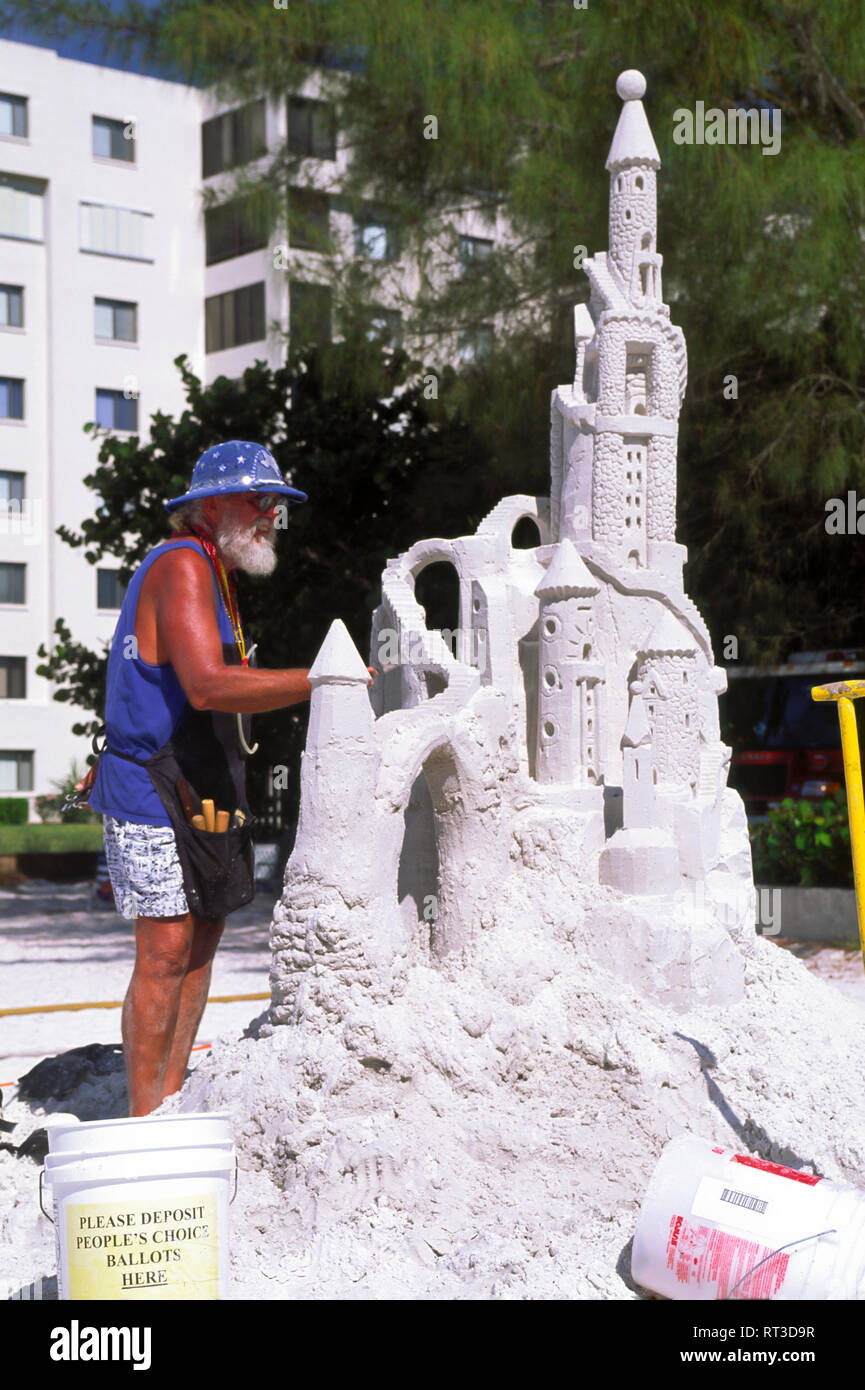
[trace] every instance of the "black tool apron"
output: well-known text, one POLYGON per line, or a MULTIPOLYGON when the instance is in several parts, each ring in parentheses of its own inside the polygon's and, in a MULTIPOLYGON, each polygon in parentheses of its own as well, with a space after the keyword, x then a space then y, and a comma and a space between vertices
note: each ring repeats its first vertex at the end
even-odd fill
MULTIPOLYGON (((246 801, 245 774, 246 754, 240 744, 236 714, 189 709, 165 744, 146 760, 133 758, 106 747, 103 751, 145 767, 172 825, 183 875, 184 889, 191 913, 204 919, 218 920, 252 900, 255 892, 254 853, 251 831, 254 821, 246 801), (230 820, 238 809, 245 817, 243 824, 220 833, 197 829, 188 821, 177 786, 179 779, 185 779, 197 800, 212 799, 215 808, 229 810, 230 820)), ((228 665, 241 664, 236 645, 223 643, 224 662, 228 665)))

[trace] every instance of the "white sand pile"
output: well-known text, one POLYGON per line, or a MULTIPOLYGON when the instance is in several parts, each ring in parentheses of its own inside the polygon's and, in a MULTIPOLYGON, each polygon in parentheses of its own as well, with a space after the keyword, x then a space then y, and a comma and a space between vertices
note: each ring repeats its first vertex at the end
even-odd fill
MULTIPOLYGON (((545 929, 538 914, 482 934, 473 963, 452 974, 418 965, 409 970, 404 995, 386 1005, 372 1004, 360 990, 338 1018, 309 1003, 294 1025, 258 1025, 259 1036, 218 1042, 168 1109, 229 1109, 242 1164, 238 1196, 232 1211, 232 1296, 239 1298, 631 1298, 629 1247, 646 1182, 666 1139, 685 1130, 761 1156, 858 1183, 865 1151, 858 1063, 865 1041, 862 1010, 773 944, 752 937, 740 942, 747 992, 741 1004, 679 1013, 648 1003, 611 972, 583 961, 566 933, 545 929)), ((37 1212, 37 1163, 0 1152, 0 1281, 8 1295, 55 1270, 52 1227, 37 1212)), ((19 1101, 6 1108, 17 1144, 40 1119, 19 1101)), ((115 1108, 117 1077, 108 1076, 104 1101, 115 1108)))
POLYGON ((781 1162, 857 1183, 865 1155, 858 1059, 865 1041, 861 1011, 775 946, 757 939, 746 955, 746 999, 736 1006, 673 1014, 624 990, 619 979, 599 968, 580 969, 567 942, 552 943, 522 926, 519 937, 451 980, 435 969, 414 968, 404 996, 384 1009, 359 1002, 335 1028, 314 1009, 295 1026, 262 1027, 263 1036, 218 1047, 182 1092, 182 1109, 230 1109, 245 1172, 233 1232, 235 1290, 239 1297, 626 1298, 637 1296, 629 1282, 629 1246, 645 1186, 666 1139, 685 1130, 781 1162))

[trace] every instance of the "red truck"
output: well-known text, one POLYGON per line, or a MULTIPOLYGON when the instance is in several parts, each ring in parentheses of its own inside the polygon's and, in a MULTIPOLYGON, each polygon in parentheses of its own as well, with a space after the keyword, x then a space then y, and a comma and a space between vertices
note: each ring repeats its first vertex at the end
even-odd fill
MULTIPOLYGON (((848 649, 793 653, 784 664, 764 667, 727 667, 728 691, 720 697, 721 738, 733 748, 728 784, 740 792, 749 818, 764 816, 785 797, 818 801, 845 785, 837 704, 811 700, 811 687, 848 678, 865 678, 865 651, 848 649)), ((855 703, 862 745, 865 700, 855 703)))

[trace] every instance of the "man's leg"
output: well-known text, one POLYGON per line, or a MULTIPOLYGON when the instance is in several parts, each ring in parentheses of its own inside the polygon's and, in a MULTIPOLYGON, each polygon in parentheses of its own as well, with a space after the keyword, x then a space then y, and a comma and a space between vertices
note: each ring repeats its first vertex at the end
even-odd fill
POLYGON ((183 981, 173 1041, 164 1078, 163 1098, 180 1089, 183 1083, 189 1058, 206 1004, 211 979, 212 961, 224 927, 224 919, 214 922, 193 916, 194 929, 189 959, 183 981))
POLYGON ((190 959, 196 920, 187 915, 156 918, 138 917, 135 922, 136 942, 135 966, 122 1010, 122 1034, 126 1067, 130 1116, 147 1115, 160 1104, 165 1094, 165 1080, 180 1008, 184 978, 190 959))

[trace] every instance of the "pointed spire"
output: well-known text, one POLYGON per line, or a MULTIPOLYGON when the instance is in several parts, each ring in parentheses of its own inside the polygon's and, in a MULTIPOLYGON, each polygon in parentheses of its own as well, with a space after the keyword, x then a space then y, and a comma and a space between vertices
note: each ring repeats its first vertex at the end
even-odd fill
POLYGON ((605 168, 611 171, 632 163, 645 164, 656 169, 660 168, 660 158, 641 99, 646 89, 646 79, 638 70, 632 69, 620 73, 616 85, 617 93, 624 103, 613 139, 605 168))
POLYGON ((640 655, 677 654, 694 654, 697 649, 696 642, 680 621, 673 613, 666 609, 645 641, 638 650, 640 655))
POLYGON ((314 687, 325 683, 338 684, 369 684, 370 675, 343 621, 335 618, 308 674, 309 683, 314 687))
POLYGON ((534 589, 534 593, 541 598, 565 598, 575 596, 588 596, 597 594, 600 590, 600 586, 590 573, 571 541, 565 537, 558 545, 552 561, 534 589))
POLYGON ((630 685, 632 696, 625 730, 621 742, 622 746, 637 747, 651 742, 652 736, 642 696, 643 688, 642 682, 636 681, 630 685))

